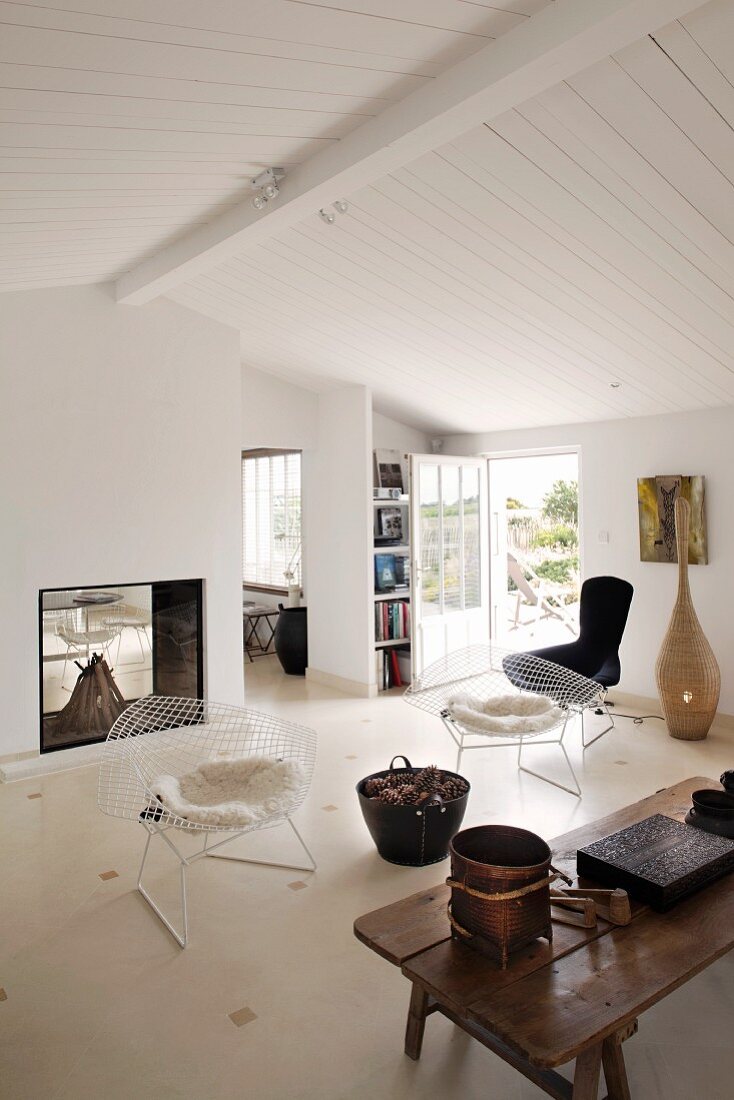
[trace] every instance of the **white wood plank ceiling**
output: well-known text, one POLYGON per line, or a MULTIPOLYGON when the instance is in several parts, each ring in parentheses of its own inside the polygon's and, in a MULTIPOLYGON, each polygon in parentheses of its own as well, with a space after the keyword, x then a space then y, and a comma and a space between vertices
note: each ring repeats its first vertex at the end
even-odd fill
POLYGON ((315 215, 264 246, 257 246, 175 290, 173 299, 241 328, 243 357, 250 365, 316 386, 341 380, 371 385, 379 408, 430 430, 484 430, 676 411, 734 403, 734 1, 716 0, 696 12, 351 197, 349 211, 329 227, 315 215))
POLYGON ((248 180, 269 165, 290 169, 545 6, 548 0, 387 0, 171 0, 49 0, 1 0, 0 17, 0 290, 112 280, 185 232, 242 199, 248 180))
MULTIPOLYGON (((329 227, 317 215, 173 290, 171 298, 241 329, 246 363, 318 389, 349 381, 372 386, 378 408, 433 432, 485 430, 700 408, 734 402, 734 0, 714 2, 348 198, 350 210, 329 227)), ((0 0, 0 170, 0 290, 108 281, 244 197, 249 177, 273 163, 290 169, 545 6, 546 0, 224 0, 74 0, 73 8, 0 0)))

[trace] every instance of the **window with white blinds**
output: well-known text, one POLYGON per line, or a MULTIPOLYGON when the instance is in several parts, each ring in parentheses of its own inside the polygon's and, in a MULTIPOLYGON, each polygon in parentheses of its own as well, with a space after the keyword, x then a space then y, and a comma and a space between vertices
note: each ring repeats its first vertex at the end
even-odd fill
POLYGON ((290 583, 301 584, 301 453, 292 451, 257 450, 242 453, 243 532, 243 583, 284 588, 290 583), (289 571, 293 579, 286 576, 289 571))

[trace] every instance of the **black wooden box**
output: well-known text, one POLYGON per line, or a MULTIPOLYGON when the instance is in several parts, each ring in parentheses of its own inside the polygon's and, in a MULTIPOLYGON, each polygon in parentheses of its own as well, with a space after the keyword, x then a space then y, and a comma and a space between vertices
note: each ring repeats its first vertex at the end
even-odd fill
POLYGON ((630 896, 661 911, 734 869, 734 841, 702 831, 663 815, 657 814, 577 851, 577 871, 579 876, 591 879, 606 887, 626 889, 630 896))

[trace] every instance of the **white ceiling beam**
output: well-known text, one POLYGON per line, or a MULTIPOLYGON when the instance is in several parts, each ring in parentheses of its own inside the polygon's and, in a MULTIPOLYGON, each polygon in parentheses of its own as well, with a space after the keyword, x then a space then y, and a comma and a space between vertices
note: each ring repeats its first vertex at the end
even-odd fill
POLYGON ((157 253, 118 280, 116 288, 118 302, 141 305, 251 246, 275 236, 332 201, 348 196, 474 127, 509 110, 700 6, 701 0, 558 0, 531 18, 348 134, 343 139, 299 165, 281 182, 279 198, 260 212, 253 208, 250 197, 157 253))

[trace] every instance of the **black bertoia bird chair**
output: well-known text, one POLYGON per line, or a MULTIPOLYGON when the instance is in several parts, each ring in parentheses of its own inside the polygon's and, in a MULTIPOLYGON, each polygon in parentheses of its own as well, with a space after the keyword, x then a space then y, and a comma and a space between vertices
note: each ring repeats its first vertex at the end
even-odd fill
MULTIPOLYGON (((609 688, 618 684, 621 676, 619 649, 627 620, 634 589, 629 582, 613 576, 600 576, 587 579, 581 587, 579 617, 579 636, 574 642, 530 651, 534 655, 585 676, 599 684, 600 688, 599 702, 611 723, 589 741, 585 740, 582 714, 582 741, 584 749, 596 741, 614 727, 614 719, 606 703, 606 696, 609 688)), ((532 690, 532 685, 520 682, 510 666, 504 669, 515 686, 532 690)))

